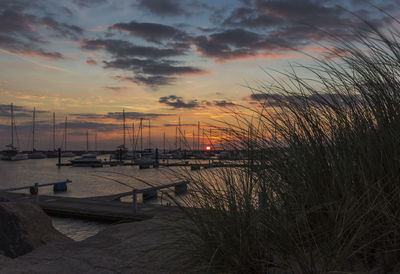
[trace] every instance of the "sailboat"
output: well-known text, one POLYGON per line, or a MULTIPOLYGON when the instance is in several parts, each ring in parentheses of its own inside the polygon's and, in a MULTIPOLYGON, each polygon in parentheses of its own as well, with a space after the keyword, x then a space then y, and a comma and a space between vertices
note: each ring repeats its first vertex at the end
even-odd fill
POLYGON ((99 159, 97 159, 97 155, 94 151, 94 153, 90 153, 89 150, 89 134, 87 130, 86 137, 86 153, 81 155, 81 157, 75 159, 70 161, 74 167, 102 167, 103 165, 102 161, 99 159))
POLYGON ((142 145, 143 139, 143 118, 141 118, 140 127, 141 136, 140 140, 141 144, 141 153, 140 158, 138 158, 134 159, 134 163, 141 165, 151 165, 155 164, 155 156, 151 148, 151 137, 150 133, 151 131, 150 124, 150 120, 149 119, 148 132, 148 141, 147 139, 148 144, 148 148, 143 150, 143 143, 142 145))
POLYGON ((75 157, 76 155, 74 153, 70 152, 67 151, 67 115, 65 119, 64 134, 64 151, 61 156, 64 157, 75 157))
POLYGON ((14 131, 15 125, 13 109, 13 103, 11 103, 11 144, 10 144, 5 147, 9 148, 3 151, 1 159, 4 160, 15 161, 19 160, 23 160, 27 159, 27 155, 19 152, 17 148, 17 147, 14 146, 14 131))
POLYGON ((56 130, 55 125, 55 112, 53 112, 53 126, 52 139, 53 147, 53 151, 48 151, 47 154, 47 158, 57 158, 58 156, 58 152, 55 147, 55 134, 56 130))
POLYGON ((125 112, 123 108, 123 144, 117 146, 117 150, 115 153, 111 155, 111 159, 125 160, 128 159, 127 156, 128 150, 126 147, 126 129, 125 116, 125 112))
POLYGON ((126 159, 128 160, 132 160, 136 159, 140 157, 140 155, 137 151, 137 144, 139 137, 138 138, 139 134, 140 126, 136 137, 135 136, 135 125, 136 124, 132 123, 132 138, 131 142, 132 146, 132 150, 128 150, 126 155, 126 159))
POLYGON ((42 152, 36 150, 35 147, 35 118, 36 112, 35 107, 33 111, 32 129, 32 151, 28 156, 29 159, 42 159, 46 158, 46 155, 42 152))

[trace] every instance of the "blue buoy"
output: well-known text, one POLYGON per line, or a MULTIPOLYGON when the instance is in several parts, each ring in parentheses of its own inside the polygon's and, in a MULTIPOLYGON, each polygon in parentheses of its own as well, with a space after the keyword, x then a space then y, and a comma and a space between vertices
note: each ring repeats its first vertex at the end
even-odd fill
POLYGON ((67 191, 67 186, 66 182, 58 182, 60 183, 55 183, 53 186, 53 191, 56 192, 62 192, 67 191))

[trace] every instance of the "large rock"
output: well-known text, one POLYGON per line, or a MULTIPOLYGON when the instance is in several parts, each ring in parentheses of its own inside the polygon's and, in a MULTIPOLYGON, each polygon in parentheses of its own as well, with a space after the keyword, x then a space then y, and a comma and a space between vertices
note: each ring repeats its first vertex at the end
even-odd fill
POLYGON ((171 227, 171 222, 177 224, 177 220, 169 220, 162 218, 155 218, 144 221, 111 225, 106 229, 96 235, 82 241, 55 245, 44 245, 25 255, 8 261, 0 262, 0 274, 17 274, 21 273, 38 274, 56 273, 60 274, 79 273, 92 274, 105 273, 130 273, 186 273, 178 269, 182 264, 180 258, 176 258, 178 236, 171 227))
POLYGON ((4 255, 9 257, 14 258, 27 253, 39 246, 54 241, 68 241, 69 239, 53 228, 50 218, 44 213, 40 207, 34 204, 30 203, 0 202, 0 255, 4 255))

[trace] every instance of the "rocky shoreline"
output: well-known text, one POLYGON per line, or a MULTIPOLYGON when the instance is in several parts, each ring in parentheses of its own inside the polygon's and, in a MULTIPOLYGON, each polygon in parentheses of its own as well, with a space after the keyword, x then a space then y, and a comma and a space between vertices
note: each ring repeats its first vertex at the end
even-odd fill
POLYGON ((147 273, 166 273, 175 272, 180 266, 179 257, 176 256, 176 244, 179 239, 176 232, 171 225, 182 219, 175 208, 163 209, 163 214, 144 221, 118 224, 112 225, 99 233, 80 242, 76 242, 66 237, 52 227, 50 218, 34 203, 0 201, 0 239, 2 243, 0 247, 0 273, 147 273))

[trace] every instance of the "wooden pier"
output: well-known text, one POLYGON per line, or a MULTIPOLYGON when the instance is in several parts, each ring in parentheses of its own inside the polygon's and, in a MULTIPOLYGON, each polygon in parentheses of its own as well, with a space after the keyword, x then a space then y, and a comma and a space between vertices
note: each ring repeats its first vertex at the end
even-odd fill
POLYGON ((173 187, 176 189, 186 190, 186 182, 179 182, 165 185, 156 186, 138 190, 134 189, 132 191, 111 195, 83 198, 78 198, 58 196, 42 195, 37 194, 33 195, 21 193, 16 193, 8 191, 0 191, 0 198, 4 198, 10 201, 19 202, 32 202, 37 204, 48 214, 52 216, 66 217, 93 220, 105 222, 124 222, 139 221, 162 215, 178 214, 178 209, 174 207, 154 204, 137 203, 137 194, 153 193, 158 190, 173 187), (121 202, 120 197, 132 196, 132 203, 121 202))

